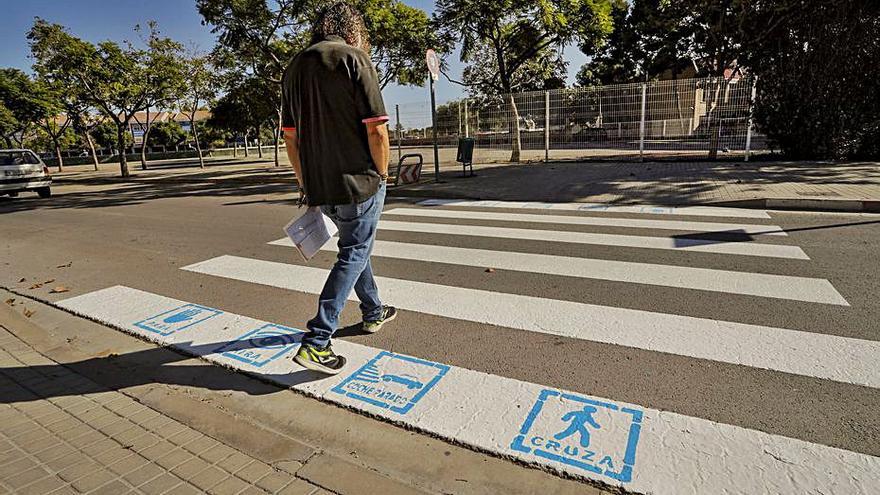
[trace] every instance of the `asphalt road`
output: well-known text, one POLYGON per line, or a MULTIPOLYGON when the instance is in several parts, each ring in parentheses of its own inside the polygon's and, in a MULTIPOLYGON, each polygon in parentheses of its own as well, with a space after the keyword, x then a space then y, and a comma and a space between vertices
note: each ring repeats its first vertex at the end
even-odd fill
MULTIPOLYGON (((880 342, 880 215, 772 212, 765 218, 603 211, 576 211, 464 206, 424 206, 389 198, 383 218, 393 228, 380 228, 379 240, 386 241, 386 255, 373 257, 374 272, 384 278, 433 284, 424 293, 411 293, 407 304, 430 308, 447 287, 477 289, 485 300, 464 302, 460 318, 455 307, 426 311, 403 310, 398 320, 376 335, 363 335, 353 327, 342 331, 341 339, 419 358, 558 389, 620 401, 873 456, 880 456, 880 390, 859 379, 826 379, 817 374, 784 371, 805 366, 804 359, 818 359, 827 368, 867 365, 869 375, 878 363, 851 363, 835 345, 851 340, 821 338, 800 357, 786 356, 786 336, 779 341, 779 366, 749 366, 749 356, 711 359, 666 349, 665 343, 626 346, 564 333, 568 330, 532 331, 513 325, 490 324, 465 316, 466 311, 499 311, 493 294, 529 296, 546 300, 550 311, 562 302, 648 312, 640 336, 651 336, 656 314, 698 318, 687 323, 706 332, 722 332, 714 322, 729 322, 798 331, 799 335, 856 339, 856 344, 880 342), (768 245, 800 248, 808 259, 685 250, 695 239, 709 245, 768 245), (514 269, 521 257, 508 262, 509 253, 559 256, 543 262, 573 263, 594 259, 582 271, 514 269), (512 238, 523 230, 597 234, 590 242, 512 238), (805 278, 780 280, 779 294, 759 279, 727 282, 729 271, 805 278), (734 228, 710 228, 705 233, 672 221, 767 226, 766 233, 743 233, 734 228), (465 248, 482 252, 442 251, 461 260, 432 261, 434 254, 418 256, 419 246, 465 248), (455 225, 459 233, 414 232, 407 224, 455 225), (477 258, 484 250, 511 268, 496 267, 477 258), (587 219, 585 223, 567 223, 518 214, 587 219), (649 247, 648 238, 670 239, 672 248, 649 247), (470 211, 501 216, 477 219, 454 213, 470 211), (429 213, 388 212, 395 208, 411 208, 429 213), (697 274, 676 268, 720 270, 697 274), (782 227, 787 235, 773 235, 773 226, 782 227), (517 231, 479 231, 486 226, 517 231), (623 238, 647 241, 620 245, 623 238), (835 292, 846 302, 834 302, 835 292), (602 265, 601 260, 624 263, 602 265)), ((120 285, 302 329, 315 312, 315 294, 180 269, 224 255, 291 265, 306 265, 292 248, 267 244, 282 237, 281 227, 298 213, 283 184, 265 185, 234 181, 197 184, 145 184, 124 188, 58 187, 54 198, 43 200, 25 195, 17 199, 0 198, 0 285, 50 302, 120 285), (69 292, 49 293, 60 286, 69 292)), ((330 268, 335 253, 322 251, 307 266, 330 268)), ((360 321, 356 304, 349 304, 341 317, 348 326, 360 321)), ((583 332, 595 326, 614 333, 616 322, 586 322, 583 332)), ((755 350, 744 340, 742 355, 755 350)), ((708 357, 715 349, 697 349, 708 357)))

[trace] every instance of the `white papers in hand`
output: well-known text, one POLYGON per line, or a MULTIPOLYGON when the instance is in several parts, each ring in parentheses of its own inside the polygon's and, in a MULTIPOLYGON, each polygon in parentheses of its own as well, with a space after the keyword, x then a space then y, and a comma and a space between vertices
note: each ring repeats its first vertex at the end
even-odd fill
POLYGON ((319 207, 309 207, 305 214, 293 220, 285 226, 284 231, 291 240, 306 261, 310 260, 321 248, 327 241, 337 233, 337 228, 330 218, 324 215, 319 207))

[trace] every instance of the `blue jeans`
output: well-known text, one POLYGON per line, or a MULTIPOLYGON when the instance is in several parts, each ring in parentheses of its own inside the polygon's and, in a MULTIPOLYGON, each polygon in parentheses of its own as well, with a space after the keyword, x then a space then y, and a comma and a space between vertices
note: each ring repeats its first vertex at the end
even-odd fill
POLYGON ((335 223, 339 230, 338 253, 337 260, 329 274, 319 298, 318 313, 307 325, 309 332, 301 339, 304 343, 321 348, 327 346, 338 325, 338 318, 353 288, 361 302, 360 307, 364 320, 376 320, 381 317, 382 307, 371 266, 370 259, 379 220, 385 201, 386 187, 383 182, 375 195, 361 203, 341 205, 326 205, 321 207, 323 212, 335 223))

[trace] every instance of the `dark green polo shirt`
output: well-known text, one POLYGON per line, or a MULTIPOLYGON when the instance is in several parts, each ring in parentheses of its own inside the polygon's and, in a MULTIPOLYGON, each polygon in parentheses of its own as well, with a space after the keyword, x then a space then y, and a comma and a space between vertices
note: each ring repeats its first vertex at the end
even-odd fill
POLYGON ((388 120, 375 69, 367 53, 349 45, 340 37, 330 36, 299 53, 288 66, 282 82, 282 129, 296 129, 299 140, 299 149, 306 195, 310 205, 335 205, 362 202, 376 193, 381 180, 374 165, 369 149, 365 123, 388 120))

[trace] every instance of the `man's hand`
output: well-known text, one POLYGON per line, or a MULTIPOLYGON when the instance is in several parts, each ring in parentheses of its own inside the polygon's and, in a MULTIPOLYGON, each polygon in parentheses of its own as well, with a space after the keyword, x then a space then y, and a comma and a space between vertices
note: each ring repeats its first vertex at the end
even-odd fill
POLYGON ((386 122, 370 122, 366 123, 369 148, 375 167, 380 176, 387 177, 388 173, 388 165, 390 154, 390 145, 388 129, 386 122))
POLYGON ((295 129, 284 129, 283 134, 284 139, 287 152, 288 158, 294 170, 300 196, 300 203, 305 196, 304 184, 302 178, 301 163, 299 153, 299 148, 298 137, 295 129))

